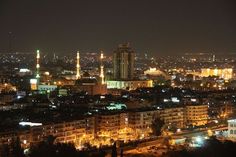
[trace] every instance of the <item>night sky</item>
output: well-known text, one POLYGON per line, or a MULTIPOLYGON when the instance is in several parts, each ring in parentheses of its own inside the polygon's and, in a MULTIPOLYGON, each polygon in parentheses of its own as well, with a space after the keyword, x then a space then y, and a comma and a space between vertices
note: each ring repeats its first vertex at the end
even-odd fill
POLYGON ((7 52, 9 48, 9 32, 12 32, 12 50, 21 52, 28 51, 32 51, 38 48, 45 52, 67 53, 79 50, 83 52, 104 50, 106 54, 116 48, 119 43, 130 42, 133 48, 138 52, 148 52, 157 56, 165 54, 177 54, 189 52, 212 52, 221 53, 232 52, 236 53, 236 4, 235 0, 0 0, 0 52, 7 52))

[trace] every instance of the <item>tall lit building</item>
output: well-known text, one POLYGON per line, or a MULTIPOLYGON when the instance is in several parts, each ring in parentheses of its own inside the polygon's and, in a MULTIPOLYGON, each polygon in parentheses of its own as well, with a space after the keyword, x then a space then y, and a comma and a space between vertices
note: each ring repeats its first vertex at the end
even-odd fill
POLYGON ((145 87, 152 87, 153 85, 153 81, 151 80, 145 80, 135 79, 134 76, 135 53, 128 43, 127 44, 122 44, 114 51, 113 56, 113 79, 111 80, 106 80, 108 90, 109 89, 117 89, 130 90, 134 90, 138 88, 145 87))
POLYGON ((134 70, 135 54, 134 50, 131 49, 129 44, 127 43, 128 44, 123 44, 119 45, 119 47, 114 51, 113 56, 113 67, 114 79, 119 80, 128 80, 133 79, 134 75, 134 70))

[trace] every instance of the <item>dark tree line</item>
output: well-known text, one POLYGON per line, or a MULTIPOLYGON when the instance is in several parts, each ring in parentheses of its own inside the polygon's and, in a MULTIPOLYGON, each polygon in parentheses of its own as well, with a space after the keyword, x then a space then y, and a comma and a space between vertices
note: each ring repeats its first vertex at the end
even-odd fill
POLYGON ((11 145, 4 144, 0 145, 0 157, 25 157, 23 148, 21 146, 20 140, 17 136, 17 138, 12 138, 12 140, 10 144, 11 145))
POLYGON ((105 157, 106 154, 104 150, 100 149, 99 149, 95 151, 93 150, 77 151, 74 145, 70 143, 56 143, 54 142, 55 138, 51 136, 50 136, 44 141, 43 141, 36 145, 30 147, 29 151, 25 154, 24 155, 24 150, 21 146, 21 144, 19 138, 13 139, 11 145, 1 145, 0 148, 0 157, 82 157, 80 156, 86 157, 90 157, 94 156, 101 157, 105 157))
POLYGON ((158 136, 160 136, 162 133, 162 129, 164 125, 164 121, 162 120, 158 117, 159 118, 155 118, 152 123, 152 124, 151 128, 152 126, 153 135, 158 136))
POLYGON ((220 141, 213 137, 212 139, 207 140, 203 147, 191 150, 184 149, 179 151, 173 151, 169 152, 165 155, 163 156, 168 157, 234 157, 236 153, 236 143, 231 141, 220 141))

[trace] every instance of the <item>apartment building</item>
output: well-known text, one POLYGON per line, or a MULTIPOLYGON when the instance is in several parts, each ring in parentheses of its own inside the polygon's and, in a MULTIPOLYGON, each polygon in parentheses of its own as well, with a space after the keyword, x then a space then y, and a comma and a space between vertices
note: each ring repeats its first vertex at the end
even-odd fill
POLYGON ((95 128, 94 117, 87 117, 87 118, 79 120, 75 120, 73 121, 56 123, 39 126, 31 127, 29 130, 20 132, 19 131, 18 135, 20 138, 23 147, 27 147, 32 144, 36 144, 40 142, 49 136, 51 136, 55 137, 55 142, 58 143, 73 143, 77 146, 81 145, 82 143, 89 142, 89 140, 93 139, 95 134, 95 128))
POLYGON ((170 107, 166 108, 160 109, 158 111, 158 116, 163 120, 166 125, 171 126, 178 128, 183 128, 184 126, 184 108, 182 107, 170 107))
POLYGON ((236 119, 230 119, 232 120, 228 120, 228 138, 232 139, 236 139, 236 119))
POLYGON ((136 111, 134 112, 130 112, 129 115, 129 119, 128 117, 129 123, 129 127, 134 130, 134 132, 138 137, 143 138, 149 136, 149 135, 152 131, 151 127, 152 125, 154 113, 154 111, 136 111))
POLYGON ((111 137, 113 139, 117 139, 118 137, 118 132, 120 128, 120 114, 116 114, 112 113, 114 114, 109 114, 97 115, 96 118, 96 135, 99 137, 111 137))
POLYGON ((201 105, 194 104, 190 105, 186 105, 185 108, 185 123, 188 127, 189 125, 196 126, 201 126, 207 124, 208 120, 208 105, 201 105))

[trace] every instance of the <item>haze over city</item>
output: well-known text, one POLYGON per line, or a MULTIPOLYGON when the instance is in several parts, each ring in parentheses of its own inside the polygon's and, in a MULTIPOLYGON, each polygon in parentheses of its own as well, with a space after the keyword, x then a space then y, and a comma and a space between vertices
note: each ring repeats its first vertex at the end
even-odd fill
POLYGON ((119 43, 130 42, 138 53, 148 53, 156 56, 161 55, 170 55, 187 53, 191 52, 196 53, 204 52, 225 53, 236 53, 236 13, 234 0, 200 0, 196 1, 182 0, 175 1, 167 0, 151 0, 147 1, 141 0, 121 0, 117 1, 109 0, 101 0, 97 1, 89 0, 83 1, 69 0, 65 1, 51 0, 42 0, 38 1, 26 0, 1 0, 0 5, 0 19, 1 23, 0 30, 0 53, 9 52, 9 49, 20 52, 31 52, 36 49, 40 49, 46 53, 64 53, 75 52, 79 50, 82 52, 96 52, 102 49, 110 54, 119 43))

